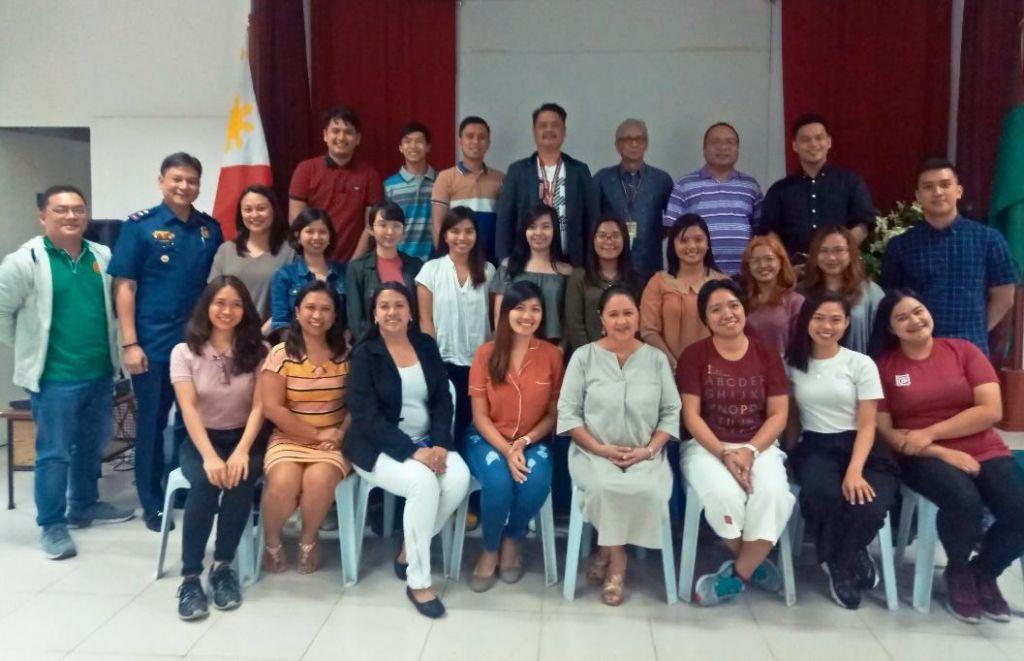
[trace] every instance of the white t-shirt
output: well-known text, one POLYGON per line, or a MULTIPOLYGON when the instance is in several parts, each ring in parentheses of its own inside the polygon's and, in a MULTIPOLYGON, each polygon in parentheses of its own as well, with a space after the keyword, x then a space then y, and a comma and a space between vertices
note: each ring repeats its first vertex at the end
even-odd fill
POLYGON ((421 364, 418 361, 415 365, 398 368, 402 384, 402 404, 399 423, 399 429, 410 437, 413 442, 420 442, 429 436, 430 424, 429 410, 427 406, 429 394, 421 364))
POLYGON ((552 207, 557 211, 561 246, 563 255, 568 255, 568 230, 566 216, 566 194, 565 185, 566 179, 564 162, 553 165, 544 165, 544 174, 538 175, 546 181, 553 184, 553 202, 552 207), (557 171, 557 180, 553 181, 557 171))
POLYGON ((807 373, 787 365, 787 374, 792 385, 792 392, 799 410, 801 423, 804 430, 821 433, 838 433, 857 429, 856 410, 859 401, 884 399, 877 365, 866 355, 841 347, 839 353, 832 358, 824 360, 809 359, 807 373))
POLYGON ((415 278, 416 282, 422 285, 432 293, 432 315, 441 357, 446 362, 462 366, 471 366, 476 349, 490 339, 488 286, 496 273, 493 264, 485 263, 485 282, 475 288, 470 276, 463 285, 459 284, 455 264, 447 254, 425 263, 415 278))

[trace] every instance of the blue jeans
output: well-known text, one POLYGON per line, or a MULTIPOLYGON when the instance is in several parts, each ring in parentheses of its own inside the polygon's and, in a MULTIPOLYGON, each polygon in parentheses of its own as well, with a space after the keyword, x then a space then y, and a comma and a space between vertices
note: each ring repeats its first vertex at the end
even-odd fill
POLYGON ((81 514, 98 501, 98 484, 102 453, 112 434, 113 381, 109 376, 96 379, 68 382, 40 382, 38 393, 30 393, 32 412, 36 428, 36 458, 34 472, 34 492, 37 509, 37 524, 43 527, 67 522, 66 513, 81 514))
POLYGON ((166 475, 177 466, 177 446, 180 441, 176 432, 170 465, 165 459, 164 434, 170 409, 174 401, 174 393, 169 374, 169 364, 150 361, 147 372, 131 376, 137 407, 137 427, 135 445, 135 471, 136 487, 142 507, 148 513, 162 510, 164 499, 164 483, 166 475))
POLYGON ((513 540, 522 539, 527 534, 529 521, 537 514, 547 498, 550 491, 552 472, 551 450, 546 443, 538 443, 527 448, 524 453, 530 472, 525 483, 519 484, 513 480, 505 457, 498 451, 471 425, 467 431, 465 455, 472 474, 481 484, 480 511, 484 550, 491 552, 497 552, 503 536, 513 540))

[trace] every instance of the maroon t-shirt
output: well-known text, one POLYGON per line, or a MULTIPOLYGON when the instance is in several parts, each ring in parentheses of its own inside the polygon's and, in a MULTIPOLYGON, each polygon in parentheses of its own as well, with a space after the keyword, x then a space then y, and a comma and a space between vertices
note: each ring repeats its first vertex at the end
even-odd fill
POLYGON ((676 381, 681 394, 697 395, 701 398, 701 417, 721 442, 746 443, 754 436, 767 418, 767 397, 789 394, 789 385, 783 364, 776 348, 748 335, 749 347, 743 357, 735 361, 726 360, 718 352, 711 337, 697 341, 685 349, 678 362, 676 373, 676 381))
MULTIPOLYGON (((973 343, 961 339, 935 338, 931 355, 922 360, 911 360, 898 348, 885 354, 877 361, 885 398, 879 405, 879 411, 890 413, 895 429, 921 429, 954 416, 975 405, 973 388, 988 383, 998 383, 998 378, 988 359, 973 343)), ((937 441, 942 446, 967 453, 979 462, 998 457, 1010 457, 1011 452, 994 429, 990 428, 980 432, 960 438, 937 441)))

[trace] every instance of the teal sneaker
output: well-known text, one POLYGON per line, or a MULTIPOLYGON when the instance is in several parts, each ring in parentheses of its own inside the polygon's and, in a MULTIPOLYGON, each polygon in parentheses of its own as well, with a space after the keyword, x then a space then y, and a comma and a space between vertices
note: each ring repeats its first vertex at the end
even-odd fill
POLYGON ((729 560, 723 563, 716 573, 704 575, 698 579, 694 590, 693 599, 699 606, 713 606, 738 597, 745 589, 743 581, 735 575, 733 561, 729 560))
POLYGON ((48 559, 55 560, 67 559, 77 555, 77 550, 65 524, 54 524, 49 526, 44 527, 41 534, 41 545, 44 553, 48 559))
POLYGON ((107 502, 98 501, 82 512, 69 512, 67 518, 69 528, 84 528, 96 524, 118 523, 134 519, 134 510, 129 508, 119 508, 107 502))
POLYGON ((750 578, 750 582, 753 586, 770 593, 777 593, 782 589, 784 581, 780 571, 770 560, 766 559, 755 570, 750 578))

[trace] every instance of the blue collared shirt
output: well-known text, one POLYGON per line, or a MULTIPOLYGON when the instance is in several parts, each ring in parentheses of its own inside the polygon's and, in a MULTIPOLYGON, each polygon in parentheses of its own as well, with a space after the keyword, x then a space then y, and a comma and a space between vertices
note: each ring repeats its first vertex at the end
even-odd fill
MULTIPOLYGON (((640 274, 648 276, 664 268, 661 251, 663 230, 661 220, 674 184, 671 176, 663 170, 644 164, 638 172, 628 172, 619 165, 603 168, 595 174, 594 180, 599 192, 601 213, 615 212, 628 222, 635 222, 635 233, 631 245, 631 252, 634 266, 640 274)), ((593 248, 586 246, 585 254, 593 248)))
POLYGON ((988 355, 988 289, 1015 282, 1017 277, 1005 237, 993 228, 958 215, 949 227, 938 231, 924 220, 890 241, 885 251, 881 281, 884 288, 911 288, 933 316, 935 336, 967 339, 988 355))
MULTIPOLYGON (((280 268, 274 275, 271 293, 271 329, 287 328, 291 323, 298 294, 305 285, 316 280, 316 275, 310 271, 300 254, 295 261, 280 268)), ((340 305, 339 313, 345 309, 346 279, 346 265, 340 262, 328 261, 329 270, 326 281, 338 296, 340 305)))
POLYGON ((136 281, 135 319, 138 341, 151 362, 168 362, 172 348, 184 339, 185 327, 194 306, 205 287, 214 256, 223 239, 219 223, 212 217, 193 208, 188 221, 180 220, 164 202, 155 207, 132 215, 124 223, 114 249, 108 272, 113 278, 126 278, 136 281))

